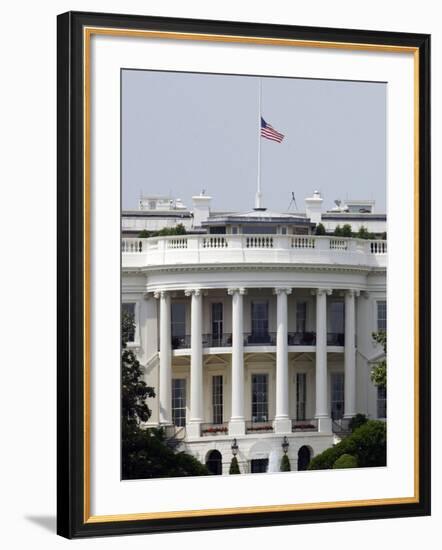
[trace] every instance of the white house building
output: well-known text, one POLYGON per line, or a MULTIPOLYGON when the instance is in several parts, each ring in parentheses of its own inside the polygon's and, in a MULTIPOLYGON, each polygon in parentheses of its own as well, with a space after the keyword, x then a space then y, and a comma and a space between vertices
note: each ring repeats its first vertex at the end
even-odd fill
MULTIPOLYGON (((145 382, 156 389, 156 398, 148 400, 152 413, 148 426, 165 426, 167 434, 183 449, 195 456, 215 473, 228 473, 233 448, 243 473, 266 471, 273 456, 278 463, 286 450, 293 471, 305 469, 311 458, 332 445, 354 415, 361 412, 371 418, 386 418, 386 394, 371 383, 370 373, 374 363, 382 357, 382 350, 372 340, 372 332, 386 329, 386 286, 387 244, 385 240, 364 240, 314 234, 314 228, 322 219, 320 194, 306 199, 306 213, 278 213, 259 208, 246 213, 212 213, 209 198, 203 194, 195 198, 191 233, 179 236, 144 238, 128 237, 123 228, 122 251, 122 307, 134 314, 136 328, 128 345, 134 348, 145 372, 145 382)), ((336 214, 369 216, 371 212, 352 212, 348 210, 336 214)), ((385 221, 376 233, 385 232, 385 221)))

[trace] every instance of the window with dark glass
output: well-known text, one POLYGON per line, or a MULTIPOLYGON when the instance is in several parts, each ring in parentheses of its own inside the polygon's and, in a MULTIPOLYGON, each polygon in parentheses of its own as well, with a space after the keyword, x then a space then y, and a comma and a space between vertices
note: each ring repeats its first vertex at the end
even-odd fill
POLYGON ((268 469, 269 461, 270 460, 266 458, 263 458, 259 459, 252 459, 251 462, 250 469, 251 473, 266 473, 268 469))
POLYGON ((387 305, 386 301, 382 300, 377 302, 377 330, 380 331, 386 331, 387 327, 387 305))
POLYGON ((252 374, 252 422, 268 422, 268 374, 252 374))
POLYGON ((172 379, 172 421, 175 426, 186 426, 186 380, 180 378, 178 379, 172 379))
POLYGON ((242 231, 243 234, 261 234, 265 235, 276 234, 277 230, 277 226, 275 225, 267 225, 259 226, 247 225, 247 224, 243 226, 242 231))
POLYGON ((223 375, 217 375, 212 377, 212 399, 213 421, 214 424, 221 424, 223 421, 223 375))
POLYGON ((344 333, 344 301, 332 301, 330 308, 330 326, 331 332, 336 334, 339 333, 344 333))
POLYGON ((127 342, 134 342, 135 338, 135 303, 122 303, 122 314, 125 315, 125 314, 131 317, 133 321, 133 325, 132 329, 127 332, 127 342))
POLYGON ((253 301, 251 305, 251 317, 252 341, 257 343, 261 342, 265 342, 269 337, 268 326, 269 328, 268 313, 268 302, 261 302, 253 301))
POLYGON ((217 346, 222 346, 223 328, 223 303, 212 303, 212 336, 213 344, 211 345, 217 346))
POLYGON ((297 302, 296 307, 296 332, 301 333, 305 333, 306 331, 307 306, 307 302, 297 302))
POLYGON ((306 373, 297 373, 296 378, 296 416, 297 420, 306 420, 306 373))
POLYGON ((383 419, 385 419, 387 414, 387 401, 386 388, 384 387, 378 387, 377 390, 377 417, 383 419))
POLYGON ((332 419, 339 419, 343 418, 344 410, 344 373, 332 373, 331 378, 331 415, 332 419))
POLYGON ((185 340, 186 330, 186 305, 181 302, 171 303, 171 327, 172 345, 174 348, 181 347, 185 340))

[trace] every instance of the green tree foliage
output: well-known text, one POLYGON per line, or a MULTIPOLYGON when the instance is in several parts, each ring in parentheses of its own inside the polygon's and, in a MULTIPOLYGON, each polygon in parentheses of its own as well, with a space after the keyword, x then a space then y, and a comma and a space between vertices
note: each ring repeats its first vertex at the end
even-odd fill
POLYGON ((147 238, 161 236, 166 236, 183 235, 188 234, 183 224, 181 223, 174 227, 168 228, 162 228, 161 230, 157 231, 142 230, 137 237, 141 238, 147 238))
POLYGON ((358 461, 356 457, 356 456, 348 454, 343 454, 335 461, 333 465, 333 469, 337 469, 354 468, 358 467, 358 461))
POLYGON ((345 454, 349 454, 355 456, 359 467, 386 466, 386 425, 383 421, 369 420, 337 444, 321 453, 312 459, 307 469, 314 470, 332 469, 338 458, 345 454))
POLYGON ((134 331, 134 322, 133 317, 125 311, 122 316, 122 358, 121 362, 122 376, 122 393, 121 397, 122 405, 121 431, 122 435, 122 479, 140 479, 147 478, 209 475, 208 469, 192 456, 184 452, 176 453, 169 447, 163 429, 145 429, 140 426, 151 417, 151 412, 146 402, 147 398, 155 397, 154 389, 146 385, 142 378, 142 371, 141 366, 132 350, 126 348, 129 337, 134 331))
POLYGON ((326 233, 326 231, 324 225, 321 223, 319 223, 316 227, 315 234, 319 236, 325 235, 326 233))
POLYGON ((202 464, 194 457, 184 452, 175 452, 168 447, 163 429, 144 429, 128 426, 128 432, 123 432, 122 451, 123 479, 135 479, 177 477, 211 475, 206 466, 202 464))
POLYGON ((133 351, 127 348, 127 343, 130 334, 133 334, 135 329, 133 316, 126 312, 123 312, 122 319, 122 329, 121 333, 122 341, 122 358, 121 363, 122 373, 121 388, 122 410, 122 422, 138 426, 141 422, 145 422, 151 417, 151 412, 146 402, 147 398, 155 397, 155 393, 153 388, 148 386, 141 378, 142 374, 141 366, 133 351))
POLYGON ((374 234, 369 232, 367 228, 363 226, 361 226, 355 236, 360 239, 373 239, 375 238, 374 234))
POLYGON ((229 474, 241 474, 238 461, 236 457, 237 456, 233 456, 231 462, 229 472, 229 474))
POLYGON ((343 236, 343 231, 342 227, 338 224, 335 228, 334 233, 332 233, 336 236, 343 236))
POLYGON ((342 228, 342 236, 345 237, 352 237, 352 229, 350 224, 345 224, 342 228))
POLYGON ((366 416, 366 415, 358 413, 350 419, 349 426, 350 431, 353 432, 362 425, 365 424, 368 420, 366 416))
POLYGON ((280 471, 282 472, 291 471, 290 461, 286 453, 282 457, 280 467, 280 471))
POLYGON ((387 336, 385 331, 379 331, 372 334, 372 337, 377 343, 381 345, 384 351, 385 358, 380 361, 372 368, 371 373, 371 379, 375 386, 382 387, 386 388, 387 380, 387 362, 386 358, 387 354, 387 336))

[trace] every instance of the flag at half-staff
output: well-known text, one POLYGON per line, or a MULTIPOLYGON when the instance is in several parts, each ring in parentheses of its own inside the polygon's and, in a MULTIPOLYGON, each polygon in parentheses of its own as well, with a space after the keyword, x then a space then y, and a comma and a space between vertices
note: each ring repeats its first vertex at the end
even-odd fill
POLYGON ((284 134, 280 133, 269 124, 261 117, 261 137, 274 141, 281 143, 284 138, 284 134))

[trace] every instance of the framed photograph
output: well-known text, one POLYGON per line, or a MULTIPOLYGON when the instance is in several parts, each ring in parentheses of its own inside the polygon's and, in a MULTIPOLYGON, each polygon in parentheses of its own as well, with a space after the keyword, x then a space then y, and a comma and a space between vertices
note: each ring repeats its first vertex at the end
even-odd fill
POLYGON ((429 35, 71 12, 58 16, 58 533, 67 538, 424 515, 430 514, 430 39, 429 35))

